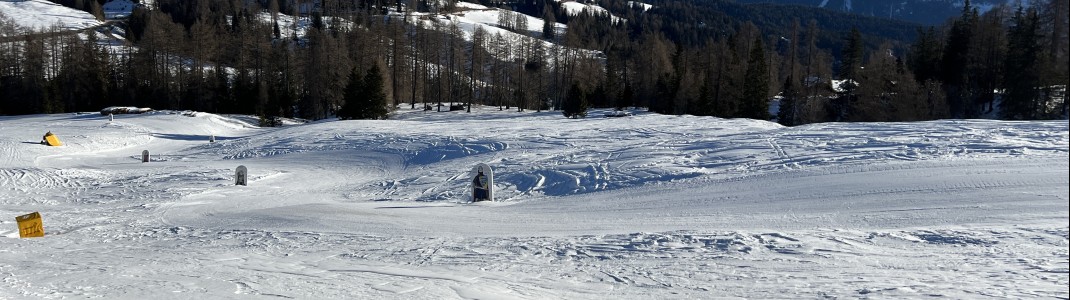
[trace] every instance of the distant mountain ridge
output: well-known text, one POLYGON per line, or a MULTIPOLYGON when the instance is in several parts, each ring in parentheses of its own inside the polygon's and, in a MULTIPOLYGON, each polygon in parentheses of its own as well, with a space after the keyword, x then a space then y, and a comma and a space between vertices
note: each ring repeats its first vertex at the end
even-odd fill
MULTIPOLYGON (((798 5, 817 7, 863 15, 889 18, 908 21, 928 25, 935 25, 943 23, 949 18, 959 15, 964 4, 964 0, 900 0, 896 1, 880 0, 737 0, 738 3, 750 4, 757 3, 764 3, 798 5)), ((971 5, 977 8, 982 13, 1002 4, 1012 5, 1014 0, 972 0, 971 5)))

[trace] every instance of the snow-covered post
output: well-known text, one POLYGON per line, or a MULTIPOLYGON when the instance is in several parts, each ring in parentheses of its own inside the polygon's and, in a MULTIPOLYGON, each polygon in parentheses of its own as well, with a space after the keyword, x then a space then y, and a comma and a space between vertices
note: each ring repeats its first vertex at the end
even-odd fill
POLYGON ((109 118, 109 122, 114 121, 114 115, 111 113, 108 114, 109 118))
POLYGON ((215 141, 215 137, 214 135, 210 135, 209 141, 210 143, 214 143, 215 141))
POLYGON ((471 173, 472 183, 472 202, 485 201, 493 201, 493 189, 494 185, 493 180, 493 172, 490 166, 486 164, 481 163, 474 167, 471 173))
POLYGON ((235 179, 236 183, 234 184, 238 185, 247 186, 247 169, 244 165, 237 167, 235 175, 235 179))
POLYGON ((148 150, 144 150, 142 153, 142 162, 145 163, 149 162, 149 152, 148 150))

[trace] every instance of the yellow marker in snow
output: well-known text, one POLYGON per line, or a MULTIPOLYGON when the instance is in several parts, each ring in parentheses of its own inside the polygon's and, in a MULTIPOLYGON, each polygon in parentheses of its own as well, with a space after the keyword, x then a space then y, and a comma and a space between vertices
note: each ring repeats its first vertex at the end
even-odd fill
POLYGON ((32 213, 16 217, 16 219, 19 228, 20 238, 37 237, 43 237, 44 234, 42 218, 38 212, 34 212, 32 213))
POLYGON ((50 132, 47 132, 44 138, 48 146, 62 146, 62 144, 59 140, 58 137, 50 132))

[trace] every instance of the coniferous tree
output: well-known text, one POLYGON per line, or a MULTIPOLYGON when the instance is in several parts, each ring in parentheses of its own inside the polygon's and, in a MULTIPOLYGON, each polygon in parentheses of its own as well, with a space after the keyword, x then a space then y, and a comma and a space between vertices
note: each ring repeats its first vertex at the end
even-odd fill
MULTIPOLYGON (((633 48, 643 55, 636 55, 636 73, 637 77, 633 83, 636 93, 635 97, 641 100, 646 99, 648 110, 666 111, 662 108, 668 109, 668 105, 662 105, 661 102, 672 102, 674 98, 668 98, 676 91, 666 92, 658 95, 658 82, 667 89, 675 81, 669 78, 674 73, 672 56, 676 51, 674 46, 662 33, 645 33, 636 41, 637 45, 633 48)), ((570 25, 569 30, 573 29, 570 25)))
POLYGON ((112 85, 111 81, 112 77, 108 76, 110 72, 111 65, 110 56, 106 49, 97 45, 98 41, 95 34, 90 34, 84 42, 86 46, 84 48, 82 64, 85 64, 86 73, 82 79, 88 92, 84 95, 87 106, 83 110, 96 110, 104 107, 109 93, 108 87, 112 85))
POLYGON ((634 90, 631 83, 625 80, 624 87, 621 91, 619 96, 619 100, 617 106, 618 109, 623 110, 626 106, 630 105, 634 105, 634 90))
POLYGON ((668 114, 672 113, 673 105, 677 90, 675 83, 674 76, 668 74, 664 74, 659 76, 655 84, 654 91, 654 96, 649 107, 649 111, 650 111, 662 114, 668 114))
POLYGON ((562 112, 565 117, 570 118, 582 118, 586 117, 588 106, 587 99, 587 95, 578 83, 574 82, 570 87, 562 112))
POLYGON ((902 66, 902 61, 894 53, 891 45, 886 43, 877 51, 872 53, 868 61, 858 74, 859 86, 856 92, 856 100, 851 102, 847 121, 914 121, 931 119, 927 97, 927 93, 902 66))
POLYGON ((972 117, 970 105, 973 101, 974 96, 968 69, 971 63, 970 45, 973 42, 978 15, 977 10, 971 6, 970 1, 966 0, 960 17, 954 21, 947 37, 940 66, 941 76, 952 116, 957 118, 972 117))
POLYGON ((779 108, 777 112, 777 119, 780 124, 787 126, 793 126, 798 124, 799 109, 797 103, 802 95, 801 83, 797 58, 798 56, 797 49, 800 25, 798 20, 795 20, 792 31, 788 54, 786 70, 787 74, 783 84, 782 95, 779 108))
POLYGON ((795 77, 788 77, 783 86, 779 109, 777 112, 777 122, 786 126, 800 125, 799 116, 799 101, 803 94, 801 84, 795 77))
POLYGON ((1036 10, 1030 8, 1027 12, 1020 6, 1013 17, 1013 25, 1010 30, 1009 39, 1009 52, 1006 57, 1005 67, 1008 74, 1014 75, 1005 76, 1004 85, 1005 91, 1001 105, 1001 114, 1004 119, 1035 119, 1040 108, 1038 100, 1039 72, 1038 59, 1041 51, 1039 42, 1038 25, 1038 18, 1036 10))
POLYGON ((846 45, 842 51, 841 60, 841 66, 838 74, 841 79, 848 80, 856 80, 858 76, 858 73, 862 66, 863 51, 864 47, 861 34, 856 28, 853 28, 845 41, 846 45))
POLYGON ((268 87, 266 82, 262 81, 258 81, 257 86, 257 92, 260 103, 258 104, 259 108, 258 116, 259 118, 259 126, 264 127, 277 127, 282 125, 279 106, 276 97, 273 96, 268 87))
POLYGON ((915 42, 911 47, 911 52, 908 61, 909 66, 918 82, 923 82, 940 77, 940 65, 942 54, 942 47, 940 43, 940 38, 934 27, 930 27, 926 30, 918 29, 918 36, 915 42))
POLYGON ((1070 2, 1063 0, 1050 0, 1043 7, 1044 13, 1042 19, 1047 25, 1041 28, 1048 28, 1047 36, 1048 47, 1045 65, 1049 67, 1044 85, 1045 91, 1052 98, 1060 85, 1063 91, 1062 103, 1053 109, 1047 117, 1058 118, 1067 118, 1070 114, 1070 102, 1065 98, 1066 87, 1070 86, 1070 2))
POLYGON ((135 6, 132 11, 126 22, 129 29, 129 33, 126 37, 133 42, 139 42, 147 28, 150 16, 149 11, 145 8, 141 6, 135 6))
MULTIPOLYGON (((467 103, 466 108, 467 112, 471 112, 473 101, 484 96, 485 91, 478 87, 476 80, 483 78, 484 64, 487 54, 483 47, 487 41, 488 33, 481 27, 477 27, 472 34, 472 43, 471 52, 468 69, 469 85, 469 97, 467 97, 467 103)), ((481 100, 476 102, 482 103, 481 100)))
POLYGON ((357 117, 364 119, 387 119, 389 111, 387 107, 387 97, 384 90, 384 78, 380 69, 379 64, 374 64, 366 73, 363 79, 363 91, 366 101, 365 105, 361 106, 357 117))
POLYGON ((356 67, 354 67, 348 76, 348 78, 343 95, 344 99, 344 104, 337 114, 340 119, 359 119, 358 115, 360 110, 359 106, 364 105, 368 102, 364 86, 364 79, 356 67))
POLYGON ((740 43, 736 41, 737 36, 733 36, 724 41, 720 41, 714 45, 717 53, 715 63, 711 61, 713 71, 710 95, 711 106, 711 115, 721 117, 738 117, 743 97, 739 88, 743 85, 745 70, 743 67, 743 61, 739 54, 738 48, 740 43))
POLYGON ((820 33, 816 20, 811 19, 808 25, 806 36, 805 59, 800 82, 802 85, 802 96, 794 104, 798 109, 797 117, 800 124, 802 124, 825 121, 824 114, 824 107, 827 102, 827 98, 821 95, 827 85, 826 83, 831 76, 831 71, 825 71, 830 64, 826 63, 826 55, 817 46, 817 40, 820 33))
POLYGON ((768 110, 769 76, 762 39, 759 37, 754 40, 749 56, 747 69, 744 76, 742 100, 740 115, 742 117, 763 120, 768 120, 770 116, 768 110))
POLYGON ((311 18, 312 19, 311 24, 312 28, 318 29, 319 30, 323 30, 326 28, 324 22, 322 13, 318 11, 316 11, 312 13, 311 18))
POLYGON ((976 92, 971 102, 967 103, 971 115, 979 116, 982 114, 991 112, 994 108, 997 91, 1002 85, 1003 70, 1007 44, 1006 37, 1004 9, 993 9, 979 18, 976 25, 975 34, 971 48, 971 62, 967 69, 971 79, 970 87, 976 92))
POLYGON ((838 91, 839 95, 833 101, 832 106, 834 113, 833 119, 839 121, 850 119, 852 118, 850 108, 859 106, 851 102, 857 101, 856 90, 859 84, 859 73, 862 67, 862 58, 864 46, 860 32, 856 29, 852 29, 845 41, 845 46, 841 54, 841 65, 838 74, 842 82, 840 85, 841 91, 838 91))
POLYGON ((546 5, 544 9, 543 18, 542 38, 546 40, 554 40, 556 35, 555 28, 556 19, 552 11, 550 10, 549 5, 546 5))
POLYGON ((22 114, 37 113, 50 113, 59 112, 60 106, 50 95, 48 85, 48 80, 46 76, 45 62, 47 59, 44 43, 41 39, 33 36, 26 36, 22 53, 21 80, 20 85, 22 86, 21 93, 17 94, 22 101, 23 105, 13 106, 14 112, 22 114))

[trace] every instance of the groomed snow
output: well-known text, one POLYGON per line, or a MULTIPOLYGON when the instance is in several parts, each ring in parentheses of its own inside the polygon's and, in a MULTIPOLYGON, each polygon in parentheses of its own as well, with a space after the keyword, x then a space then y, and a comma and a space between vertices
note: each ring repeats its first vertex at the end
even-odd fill
POLYGON ((0 237, 0 298, 188 299, 192 298, 467 299, 834 298, 1068 298, 1069 173, 1067 121, 1010 122, 983 120, 955 120, 913 123, 829 123, 787 128, 764 121, 642 113, 620 118, 564 119, 559 112, 519 113, 480 107, 478 113, 402 111, 386 121, 323 121, 277 128, 257 128, 249 117, 161 111, 108 118, 97 113, 0 117, 0 237), (494 166, 498 202, 467 204, 468 172, 477 162, 494 166), (46 237, 19 240, 14 217, 36 211, 42 213, 46 237), (233 186, 234 168, 244 164, 250 171, 249 186, 233 186), (57 134, 65 145, 51 148, 37 143, 46 130, 57 134), (149 150, 152 162, 140 163, 141 150, 149 150))

